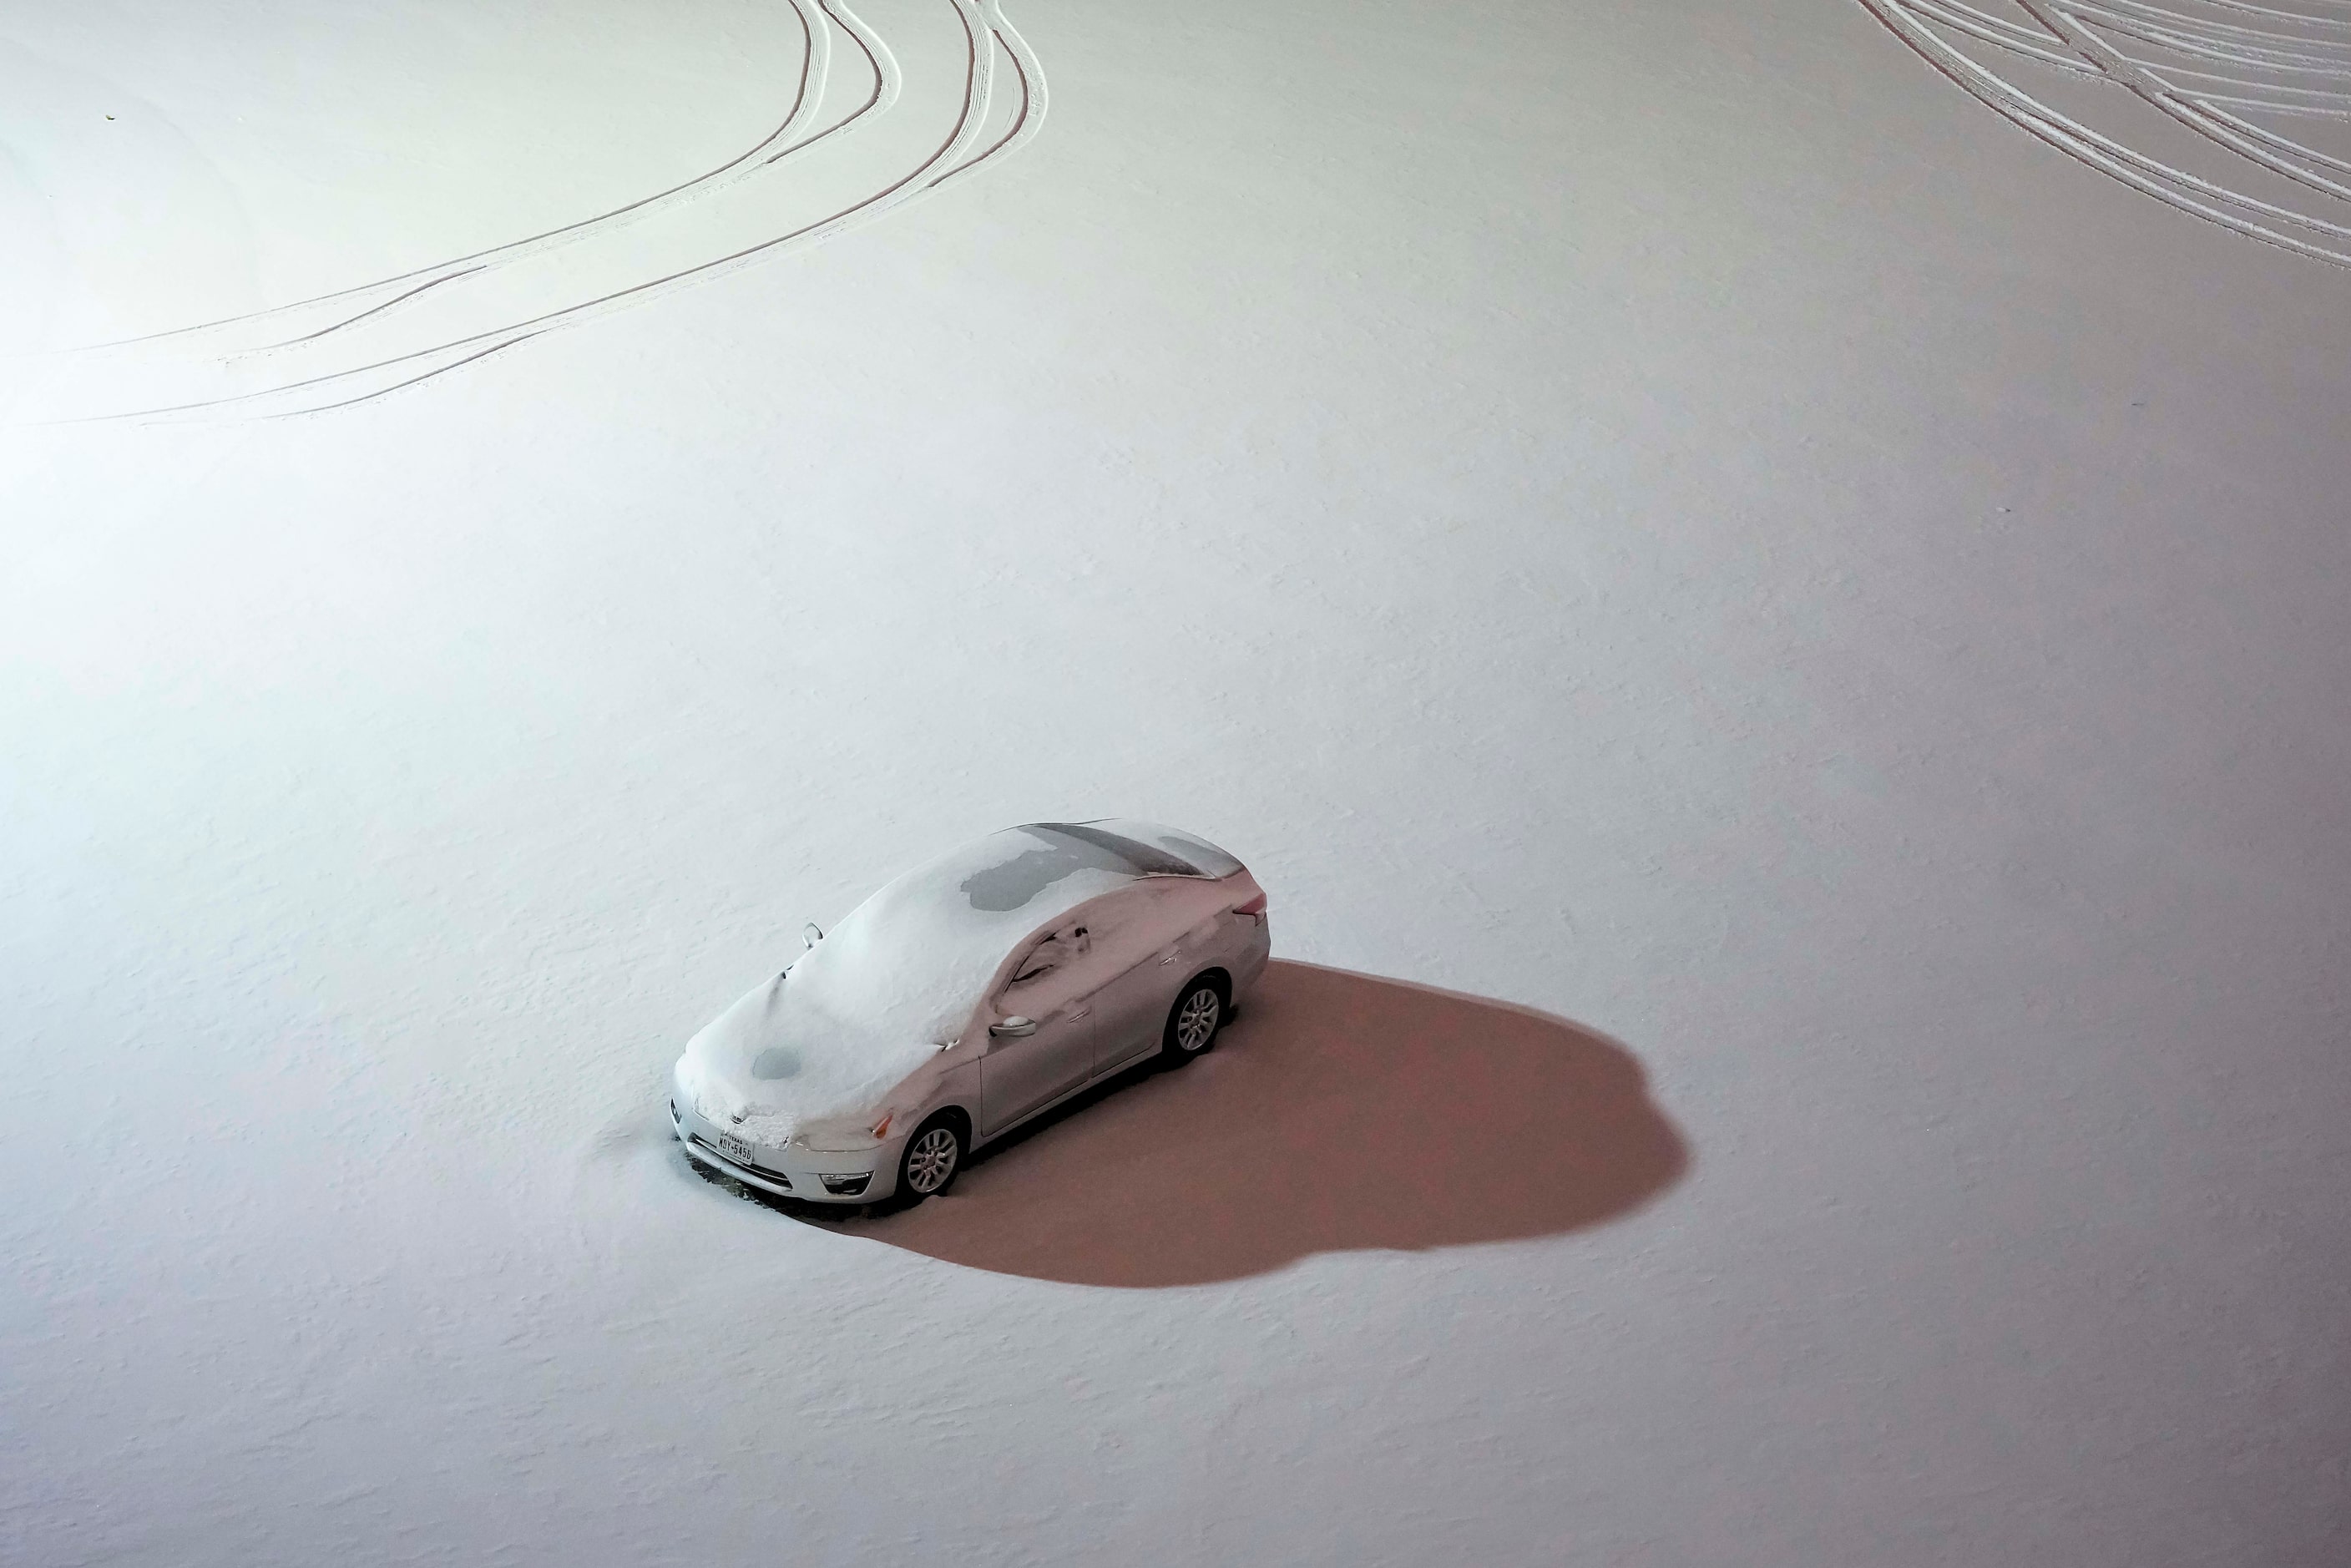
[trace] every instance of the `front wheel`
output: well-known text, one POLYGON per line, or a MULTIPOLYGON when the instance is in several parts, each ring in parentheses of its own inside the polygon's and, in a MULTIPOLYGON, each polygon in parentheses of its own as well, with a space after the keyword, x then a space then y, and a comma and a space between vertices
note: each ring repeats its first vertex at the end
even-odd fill
POLYGON ((908 1205, 946 1189, 959 1169, 965 1154, 964 1138, 953 1119, 942 1115, 927 1122, 910 1138, 902 1155, 897 1191, 908 1205))
POLYGON ((1204 977, 1195 979, 1176 1000, 1164 1031, 1162 1056, 1176 1064, 1192 1060, 1211 1050, 1228 1009, 1221 988, 1211 979, 1204 977))

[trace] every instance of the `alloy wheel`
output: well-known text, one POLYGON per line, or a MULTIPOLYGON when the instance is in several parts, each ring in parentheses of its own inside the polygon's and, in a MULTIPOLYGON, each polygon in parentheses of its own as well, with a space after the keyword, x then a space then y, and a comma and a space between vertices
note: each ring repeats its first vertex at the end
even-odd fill
POLYGON ((954 1133, 947 1127, 933 1127, 918 1138, 908 1152, 906 1166, 907 1184, 918 1194, 925 1196, 937 1192, 954 1173, 958 1155, 957 1143, 954 1133))
POLYGON ((1186 997, 1177 1015, 1175 1032, 1179 1048, 1189 1054, 1204 1050, 1213 1037, 1220 1020, 1221 1002, 1214 988, 1203 985, 1186 997))

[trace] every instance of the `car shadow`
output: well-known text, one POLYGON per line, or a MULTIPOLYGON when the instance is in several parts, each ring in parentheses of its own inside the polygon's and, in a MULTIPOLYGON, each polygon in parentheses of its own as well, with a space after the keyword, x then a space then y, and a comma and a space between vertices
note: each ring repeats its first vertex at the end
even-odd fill
POLYGON ((1275 962, 1209 1055, 1175 1071, 1138 1069, 976 1155, 948 1193, 908 1208, 830 1216, 817 1207, 773 1201, 769 1206, 841 1232, 974 1268, 1048 1281, 1135 1288, 1223 1281, 1276 1270, 1312 1253, 1379 1249, 1413 1250, 1564 1234, 1627 1214, 1671 1186, 1689 1164, 1684 1138, 1647 1095, 1643 1069, 1624 1047, 1585 1028, 1520 1007, 1317 966, 1275 962))

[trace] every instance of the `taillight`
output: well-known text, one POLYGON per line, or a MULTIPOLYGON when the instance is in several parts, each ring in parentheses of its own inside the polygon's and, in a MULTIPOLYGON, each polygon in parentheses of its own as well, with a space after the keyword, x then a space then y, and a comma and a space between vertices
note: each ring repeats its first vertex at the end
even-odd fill
POLYGON ((1267 909, 1267 896, 1261 892, 1249 900, 1235 906, 1234 913, 1254 918, 1263 918, 1267 909))

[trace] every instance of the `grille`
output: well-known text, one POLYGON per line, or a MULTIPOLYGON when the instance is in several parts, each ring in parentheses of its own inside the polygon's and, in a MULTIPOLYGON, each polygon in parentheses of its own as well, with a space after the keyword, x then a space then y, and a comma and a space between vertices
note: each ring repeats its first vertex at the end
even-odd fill
POLYGON ((699 1134, 692 1134, 692 1143, 716 1158, 728 1165, 755 1173, 789 1189, 792 1183, 785 1174, 719 1150, 699 1134))

